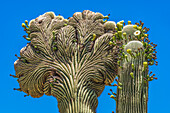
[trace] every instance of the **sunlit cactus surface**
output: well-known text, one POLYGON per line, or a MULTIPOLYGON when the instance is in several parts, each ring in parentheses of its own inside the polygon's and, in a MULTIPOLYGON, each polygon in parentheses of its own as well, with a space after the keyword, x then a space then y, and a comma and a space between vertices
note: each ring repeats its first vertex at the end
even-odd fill
POLYGON ((105 85, 110 85, 114 80, 116 76, 118 71, 117 62, 117 50, 116 46, 109 42, 112 40, 113 35, 116 31, 116 23, 112 21, 108 21, 108 15, 104 16, 100 13, 95 13, 89 10, 85 10, 82 12, 77 12, 67 19, 60 15, 56 15, 52 12, 48 12, 30 21, 31 22, 26 21, 22 25, 27 34, 22 37, 29 41, 25 47, 21 49, 20 56, 15 55, 19 58, 17 59, 14 64, 16 75, 10 75, 18 79, 18 81, 20 88, 14 90, 24 91, 27 95, 24 96, 29 96, 36 98, 43 96, 44 94, 56 97, 58 103, 59 113, 95 113, 98 103, 97 97, 101 94, 104 89, 105 85))
POLYGON ((31 96, 35 98, 41 97, 45 94, 49 96, 53 96, 57 99, 59 111, 61 113, 96 113, 96 110, 98 103, 97 97, 99 97, 104 89, 105 85, 114 86, 118 87, 116 93, 110 90, 112 94, 108 93, 112 99, 116 100, 116 113, 147 113, 148 89, 149 81, 156 79, 155 74, 151 75, 152 71, 149 72, 149 66, 158 64, 156 54, 157 53, 155 48, 157 45, 152 43, 148 38, 148 34, 149 28, 143 27, 144 24, 141 20, 140 23, 131 24, 130 20, 126 26, 124 20, 116 23, 113 21, 108 21, 110 13, 106 16, 104 16, 100 13, 95 13, 85 9, 83 12, 77 12, 67 19, 60 15, 55 16, 54 12, 48 12, 28 22, 27 20, 22 25, 27 34, 23 36, 28 42, 26 46, 20 50, 20 55, 14 64, 16 75, 10 75, 17 78, 20 88, 14 90, 22 91, 26 93, 26 96, 31 96), (118 84, 111 84, 115 80, 118 84))
POLYGON ((141 20, 140 23, 135 23, 135 25, 131 24, 131 21, 128 21, 128 25, 125 25, 124 21, 121 21, 117 23, 116 31, 113 36, 113 44, 114 46, 115 44, 118 49, 118 59, 117 63, 119 67, 118 70, 118 74, 116 80, 117 84, 111 85, 113 86, 117 86, 117 93, 113 92, 112 88, 110 90, 112 94, 108 93, 112 99, 116 100, 116 113, 146 113, 148 112, 147 108, 148 96, 148 90, 149 82, 153 80, 153 79, 157 79, 154 73, 151 77, 152 71, 148 74, 149 70, 149 66, 156 65, 158 65, 156 54, 157 53, 155 48, 157 45, 152 43, 148 38, 148 34, 146 34, 149 30, 149 28, 143 27, 144 24, 141 20))

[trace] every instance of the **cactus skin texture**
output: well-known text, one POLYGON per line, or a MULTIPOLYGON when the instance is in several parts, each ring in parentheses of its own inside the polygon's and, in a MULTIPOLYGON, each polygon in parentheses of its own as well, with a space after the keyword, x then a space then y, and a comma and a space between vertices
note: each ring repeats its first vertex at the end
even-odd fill
POLYGON ((147 97, 148 91, 147 84, 144 83, 144 79, 142 78, 146 77, 147 73, 147 71, 143 71, 143 61, 145 61, 145 59, 143 55, 142 54, 143 51, 140 52, 141 54, 135 58, 126 52, 128 48, 129 49, 132 49, 132 53, 136 50, 137 52, 138 48, 143 48, 143 44, 139 41, 129 41, 125 46, 124 51, 126 55, 127 53, 128 62, 124 59, 123 61, 122 59, 121 66, 124 67, 120 69, 120 75, 119 80, 122 84, 122 90, 118 90, 117 95, 118 93, 117 109, 117 113, 146 113, 147 101, 147 97), (132 64, 134 64, 134 69, 132 69, 132 64), (130 73, 133 73, 132 77, 131 75, 130 77, 130 73))
POLYGON ((22 91, 26 93, 25 97, 29 95, 34 98, 38 98, 44 95, 53 96, 57 99, 59 111, 61 113, 96 113, 96 110, 98 103, 97 97, 101 94, 104 89, 105 85, 113 86, 117 86, 117 94, 110 90, 112 93, 110 97, 116 101, 116 113, 147 113, 148 86, 149 82, 156 78, 154 73, 151 77, 152 71, 148 74, 150 65, 158 65, 155 48, 157 45, 152 43, 148 38, 148 34, 146 34, 149 29, 143 26, 143 22, 132 24, 130 20, 126 26, 122 20, 116 24, 114 21, 108 21, 110 15, 104 16, 100 13, 95 13, 86 9, 82 12, 77 12, 73 14, 73 16, 68 19, 64 19, 64 17, 60 15, 56 16, 53 12, 48 12, 30 21, 28 25, 27 19, 22 25, 27 34, 27 35, 22 36, 28 41, 27 46, 20 50, 20 57, 14 55, 19 59, 13 64, 17 75, 9 75, 19 80, 18 81, 20 88, 13 90, 22 91), (111 85, 111 84, 115 79, 118 84, 111 85), (116 79, 116 74, 119 79, 116 79))
POLYGON ((30 21, 31 22, 25 21, 22 25, 27 34, 23 36, 26 40, 30 41, 27 46, 21 49, 20 53, 20 57, 15 61, 14 65, 16 73, 16 76, 10 75, 18 79, 20 88, 15 90, 26 92, 26 96, 30 96, 35 98, 39 98, 45 94, 47 95, 56 97, 58 103, 59 113, 95 113, 98 103, 97 97, 101 94, 104 89, 105 85, 110 85, 114 80, 117 74, 117 51, 114 45, 110 45, 109 43, 113 36, 116 25, 114 21, 107 21, 109 16, 103 16, 102 14, 93 12, 88 10, 84 10, 83 12, 77 12, 73 14, 73 16, 68 19, 64 19, 64 17, 60 15, 56 16, 53 12, 48 12, 30 21), (105 17, 107 20, 103 20, 105 17))
MULTIPOLYGON (((149 81, 152 81, 153 79, 157 79, 154 73, 151 77, 150 75, 152 71, 148 75, 149 70, 149 66, 153 65, 153 64, 157 65, 158 63, 159 62, 155 61, 157 59, 156 54, 157 53, 155 48, 157 45, 152 43, 148 38, 148 34, 146 34, 149 29, 145 27, 143 27, 144 24, 141 20, 140 23, 135 23, 135 25, 132 25, 130 20, 126 26, 125 23, 123 28, 123 22, 121 21, 117 23, 117 27, 116 30, 117 30, 114 35, 113 42, 119 50, 119 54, 118 55, 119 57, 117 63, 119 66, 118 76, 117 74, 118 79, 116 79, 117 83, 112 86, 117 86, 117 94, 115 93, 111 90, 112 94, 117 96, 116 97, 110 96, 112 98, 116 101, 116 113, 147 113, 148 90, 149 81)), ((111 95, 110 93, 107 95, 111 95)))

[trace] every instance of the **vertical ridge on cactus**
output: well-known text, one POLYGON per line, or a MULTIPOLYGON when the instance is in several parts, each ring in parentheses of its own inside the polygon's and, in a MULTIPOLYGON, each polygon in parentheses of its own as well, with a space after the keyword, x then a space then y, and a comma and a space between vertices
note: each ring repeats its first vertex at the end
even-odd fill
MULTIPOLYGON (((150 74, 148 75, 149 70, 149 66, 153 65, 153 64, 157 65, 156 57, 156 53, 157 53, 154 48, 156 47, 148 38, 148 34, 146 34, 149 29, 145 27, 143 28, 144 23, 140 21, 140 24, 136 22, 136 25, 132 25, 130 20, 126 26, 125 23, 123 28, 123 23, 118 22, 117 25, 118 28, 116 30, 114 39, 118 39, 117 40, 115 45, 118 46, 115 48, 118 48, 119 52, 118 56, 119 56, 117 63, 119 67, 118 75, 118 80, 116 79, 117 83, 118 81, 122 83, 121 89, 118 82, 118 84, 114 84, 113 86, 118 86, 117 89, 117 93, 115 98, 114 96, 114 100, 116 100, 116 113, 147 113, 148 90, 148 86, 150 81, 157 78, 154 77, 155 75, 150 76, 150 74)), ((111 93, 114 94, 114 92, 111 93)))

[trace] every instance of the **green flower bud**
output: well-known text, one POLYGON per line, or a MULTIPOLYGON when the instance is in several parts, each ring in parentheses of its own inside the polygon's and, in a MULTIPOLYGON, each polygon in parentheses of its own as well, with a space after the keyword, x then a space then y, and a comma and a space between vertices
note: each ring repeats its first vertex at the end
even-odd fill
POLYGON ((67 24, 64 24, 64 26, 67 26, 67 24))
POLYGON ((153 79, 153 77, 151 77, 150 80, 151 82, 153 79))
POLYGON ((131 54, 131 49, 127 49, 127 53, 131 54))
POLYGON ((118 85, 122 86, 122 83, 120 82, 118 82, 118 85))
POLYGON ((54 82, 56 82, 57 81, 54 77, 54 82))
POLYGON ((148 37, 148 34, 144 34, 144 37, 148 37))
POLYGON ((126 32, 125 33, 124 31, 123 36, 126 36, 126 32))
POLYGON ((147 62, 143 62, 144 67, 146 68, 148 65, 148 63, 147 62))
POLYGON ((29 27, 28 22, 29 21, 25 20, 25 24, 29 27))
POLYGON ((31 38, 26 38, 27 41, 31 41, 31 38))
POLYGON ((53 38, 55 41, 55 31, 51 32, 53 33, 53 38))
POLYGON ((34 48, 37 48, 37 46, 34 46, 34 48))
POLYGON ((122 24, 124 23, 124 20, 123 20, 118 23, 122 24))
POLYGON ((125 54, 125 58, 128 63, 128 61, 127 54, 126 56, 125 54))
POLYGON ((118 89, 122 90, 122 87, 118 86, 118 89))
POLYGON ((115 36, 118 36, 118 33, 115 33, 115 36))
POLYGON ((118 21, 117 26, 118 27, 120 27, 120 23, 118 21))
POLYGON ((25 21, 26 25, 28 22, 26 19, 25 21))
POLYGON ((117 64, 120 65, 120 61, 117 61, 117 64))
POLYGON ((133 79, 134 79, 134 73, 132 71, 130 74, 133 79))
POLYGON ((137 25, 133 25, 133 28, 136 29, 137 27, 137 25))
POLYGON ((140 26, 136 28, 139 30, 141 30, 143 28, 140 26))
POLYGON ((38 51, 37 49, 36 53, 40 53, 39 49, 38 51))
POLYGON ((125 56, 125 53, 123 51, 122 55, 125 56))
POLYGON ((90 40, 94 41, 96 37, 96 34, 93 34, 93 38, 90 40))
POLYGON ((109 19, 109 17, 107 16, 102 17, 105 19, 109 19))
POLYGON ((134 68, 134 64, 131 64, 133 70, 136 70, 134 68))
POLYGON ((114 43, 111 41, 109 41, 109 45, 112 45, 114 43))
POLYGON ((149 75, 147 75, 147 78, 149 78, 149 75))
POLYGON ((22 27, 26 28, 26 27, 25 23, 22 23, 22 27))
POLYGON ((115 41, 115 36, 112 37, 113 41, 115 41))
POLYGON ((122 31, 118 31, 118 34, 121 35, 122 33, 122 31))
POLYGON ((27 34, 30 34, 30 31, 26 31, 27 34))
POLYGON ((55 45, 57 45, 57 42, 52 43, 55 45))
POLYGON ((144 81, 145 85, 147 82, 145 79, 144 81))
POLYGON ((128 25, 132 24, 131 23, 131 21, 128 21, 128 25))
POLYGON ((74 39, 73 42, 76 42, 78 40, 74 39))
POLYGON ((152 52, 152 49, 149 49, 150 52, 152 52))
POLYGON ((114 95, 111 95, 110 98, 114 98, 114 95))
POLYGON ((56 51, 57 49, 57 47, 53 47, 53 50, 56 51))
POLYGON ((123 27, 123 24, 120 24, 120 27, 123 27))

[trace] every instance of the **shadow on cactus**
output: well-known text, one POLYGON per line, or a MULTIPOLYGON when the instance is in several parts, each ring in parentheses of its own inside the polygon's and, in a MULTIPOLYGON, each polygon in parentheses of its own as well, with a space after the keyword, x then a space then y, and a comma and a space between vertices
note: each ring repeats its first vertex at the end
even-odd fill
POLYGON ((118 51, 115 45, 113 45, 110 41, 114 35, 116 26, 115 22, 111 21, 107 21, 108 16, 103 16, 102 14, 93 12, 88 10, 84 10, 83 12, 77 12, 73 14, 73 16, 68 19, 64 19, 64 17, 60 15, 56 16, 53 12, 48 12, 29 22, 25 21, 22 25, 27 34, 23 36, 26 40, 30 41, 25 47, 21 49, 20 53, 20 57, 15 61, 14 65, 16 73, 16 76, 10 75, 18 79, 18 81, 20 88, 15 90, 23 91, 24 92, 32 97, 37 98, 43 96, 44 94, 56 97, 58 103, 59 113, 95 113, 98 103, 97 97, 101 94, 104 89, 105 85, 110 85, 114 80, 117 74, 117 57, 118 51), (105 21, 102 19, 106 19, 105 21))
POLYGON ((128 21, 128 25, 125 25, 124 21, 121 21, 117 23, 116 31, 111 41, 112 44, 115 45, 118 50, 118 59, 117 63, 119 67, 118 72, 117 79, 115 79, 117 83, 111 86, 117 86, 117 93, 114 93, 111 88, 110 91, 112 92, 107 94, 111 96, 109 97, 113 99, 116 101, 116 113, 147 113, 148 90, 149 81, 152 81, 153 79, 157 79, 154 73, 151 77, 152 71, 148 74, 149 70, 149 66, 154 65, 158 65, 156 54, 157 53, 155 48, 157 45, 152 43, 148 38, 148 34, 146 34, 149 30, 149 28, 143 27, 144 24, 141 20, 140 23, 134 23, 136 24, 132 26, 131 21, 128 21))

